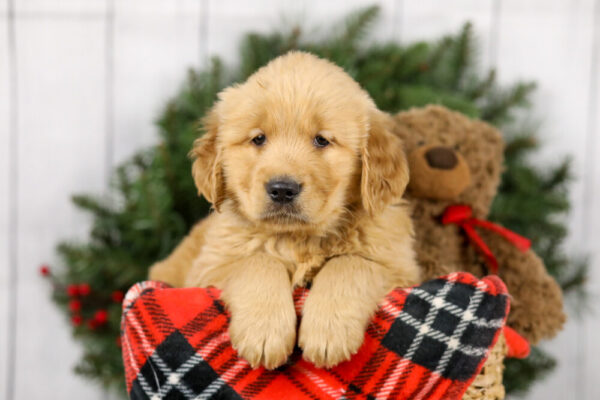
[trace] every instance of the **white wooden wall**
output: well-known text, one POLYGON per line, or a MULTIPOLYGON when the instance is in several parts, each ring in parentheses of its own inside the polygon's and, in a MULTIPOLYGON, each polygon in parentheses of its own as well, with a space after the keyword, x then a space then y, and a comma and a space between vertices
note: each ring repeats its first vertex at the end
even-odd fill
MULTIPOLYGON (((68 197, 75 192, 103 192, 110 169, 134 151, 157 140, 152 122, 167 98, 175 93, 187 67, 204 66, 210 54, 218 54, 235 63, 239 35, 248 30, 265 31, 300 21, 324 27, 352 9, 373 3, 361 0, 307 1, 284 0, 0 0, 0 399, 104 399, 110 396, 70 372, 81 351, 70 339, 68 323, 49 301, 50 288, 38 274, 39 263, 57 261, 53 249, 59 239, 84 237, 90 221, 72 208, 68 197)), ((600 0, 382 0, 383 16, 377 28, 377 38, 410 41, 456 31, 465 20, 473 21, 482 43, 481 67, 497 67, 502 82, 523 78, 539 82, 533 114, 543 123, 540 130, 545 146, 538 162, 553 161, 565 154, 572 154, 578 180, 572 189, 573 210, 569 218, 571 230, 568 247, 572 252, 586 252, 591 255, 592 281, 589 288, 592 313, 582 322, 573 317, 564 332, 545 346, 560 357, 560 366, 551 378, 537 385, 528 397, 534 399, 600 399, 600 347, 597 334, 600 329, 598 301, 600 294, 600 167, 600 85, 600 0)))

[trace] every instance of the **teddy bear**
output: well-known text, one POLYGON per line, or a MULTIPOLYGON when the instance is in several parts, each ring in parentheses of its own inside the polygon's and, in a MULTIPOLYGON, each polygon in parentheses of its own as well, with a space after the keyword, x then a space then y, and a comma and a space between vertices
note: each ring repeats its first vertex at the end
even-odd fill
POLYGON ((395 115, 395 133, 403 139, 409 162, 410 176, 406 197, 411 204, 416 238, 415 242, 417 258, 423 270, 423 279, 427 280, 456 271, 467 271, 479 277, 496 273, 504 280, 511 296, 511 311, 508 318, 508 325, 533 344, 544 338, 550 338, 560 330, 565 320, 562 295, 559 285, 548 273, 542 261, 529 247, 527 239, 486 220, 499 185, 503 168, 504 143, 499 131, 483 121, 475 120, 441 106, 432 105, 422 108, 415 108, 395 115))

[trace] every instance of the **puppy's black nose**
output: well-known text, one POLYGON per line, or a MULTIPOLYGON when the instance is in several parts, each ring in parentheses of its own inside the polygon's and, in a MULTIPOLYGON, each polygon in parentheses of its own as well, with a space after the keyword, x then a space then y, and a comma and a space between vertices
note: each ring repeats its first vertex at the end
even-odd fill
POLYGON ((277 178, 269 181, 265 186, 267 193, 273 202, 283 204, 292 202, 296 198, 300 192, 301 188, 300 184, 293 180, 288 178, 277 178))
POLYGON ((458 160, 454 150, 448 147, 441 146, 437 146, 430 149, 424 154, 428 164, 433 168, 449 170, 455 167, 458 162, 458 160))

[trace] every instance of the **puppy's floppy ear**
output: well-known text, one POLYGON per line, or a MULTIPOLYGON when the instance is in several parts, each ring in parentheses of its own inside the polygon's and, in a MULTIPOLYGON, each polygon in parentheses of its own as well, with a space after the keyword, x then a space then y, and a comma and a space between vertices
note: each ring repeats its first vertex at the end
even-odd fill
POLYGON ((403 144, 399 137, 391 132, 393 121, 390 117, 379 111, 374 111, 371 115, 369 133, 366 146, 362 150, 361 156, 362 160, 361 193, 363 206, 370 215, 374 215, 382 211, 388 205, 400 202, 408 182, 409 178, 408 164, 405 155, 403 144))
POLYGON ((219 121, 217 112, 214 107, 204 118, 202 122, 205 130, 205 134, 194 142, 193 148, 189 155, 193 158, 192 173, 199 195, 203 195, 215 208, 218 212, 220 205, 224 199, 225 189, 220 152, 217 147, 217 136, 219 128, 219 121))

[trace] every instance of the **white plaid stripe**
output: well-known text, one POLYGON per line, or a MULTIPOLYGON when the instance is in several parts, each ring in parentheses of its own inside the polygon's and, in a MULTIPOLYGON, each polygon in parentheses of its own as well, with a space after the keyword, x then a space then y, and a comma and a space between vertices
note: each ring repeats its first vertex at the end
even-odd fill
POLYGON ((175 388, 185 395, 189 399, 193 399, 195 395, 191 389, 178 379, 177 382, 169 382, 171 376, 183 377, 189 370, 199 363, 203 361, 202 358, 195 355, 183 364, 174 372, 170 369, 158 355, 154 354, 150 357, 158 367, 162 373, 167 379, 167 383, 161 386, 159 379, 154 370, 154 367, 152 363, 149 364, 154 375, 158 392, 153 391, 143 374, 139 373, 137 379, 145 393, 151 400, 162 399, 174 388, 175 388))
POLYGON ((300 366, 296 365, 293 368, 302 373, 311 381, 332 399, 336 399, 341 396, 343 397, 343 393, 345 392, 344 388, 335 388, 328 384, 321 378, 310 371, 300 366))
POLYGON ((207 344, 199 349, 199 354, 205 359, 209 358, 215 349, 224 342, 229 340, 229 336, 228 331, 226 331, 214 338, 207 344))
MULTIPOLYGON (((456 349, 470 356, 474 356, 479 357, 485 355, 487 351, 487 347, 475 347, 465 344, 461 344, 461 346, 456 349)), ((452 340, 454 336, 449 336, 442 332, 431 327, 429 327, 429 332, 426 333, 425 336, 432 338, 447 345, 448 346, 450 341, 452 340)), ((409 325, 414 327, 418 330, 423 324, 419 321, 407 313, 402 313, 397 317, 409 325)), ((502 323, 504 319, 499 319, 500 323, 502 323)))
POLYGON ((240 357, 233 366, 222 374, 221 377, 224 380, 228 383, 231 383, 232 378, 236 376, 238 372, 244 368, 249 365, 249 363, 240 357))
POLYGON ((156 352, 150 357, 158 366, 163 374, 167 377, 167 383, 161 387, 160 384, 158 393, 161 398, 167 395, 170 390, 174 387, 182 393, 188 398, 193 398, 194 394, 193 392, 185 383, 181 382, 181 378, 194 367, 203 361, 202 356, 195 354, 173 372, 164 362, 156 352), (177 377, 177 382, 171 382, 171 377, 177 377))
MULTIPOLYGON (((415 400, 423 399, 423 397, 429 392, 431 388, 438 380, 437 375, 442 373, 446 368, 453 354, 458 350, 460 350, 460 338, 471 321, 463 319, 462 318, 454 331, 450 340, 452 340, 459 345, 454 348, 447 346, 442 356, 434 373, 415 398, 415 400)), ((484 297, 484 291, 486 287, 485 282, 479 281, 477 284, 477 289, 470 301, 465 313, 470 312, 473 316, 484 297)), ((487 349, 484 349, 484 355, 487 349)))
MULTIPOLYGON (((146 354, 151 354, 155 350, 149 342, 139 322, 135 317, 130 315, 129 311, 138 297, 147 289, 152 289, 164 287, 166 285, 162 283, 153 281, 145 281, 136 284, 128 290, 123 302, 123 318, 127 320, 129 324, 133 326, 135 330, 142 342, 142 347, 146 354)), ((125 342, 123 346, 124 351, 126 350, 130 361, 129 364, 133 369, 136 376, 141 376, 139 373, 142 366, 137 363, 132 351, 132 346, 129 339, 129 335, 123 335, 125 342)), ((142 386, 142 381, 139 382, 142 386)), ((144 380, 146 384, 148 383, 144 380)))
MULTIPOLYGON (((494 328, 498 328, 502 327, 504 322, 502 318, 492 320, 488 320, 484 318, 473 318, 471 323, 479 327, 494 328)), ((441 308, 455 316, 461 319, 463 319, 465 315, 465 311, 459 307, 447 301, 443 301, 441 308)), ((427 292, 422 289, 418 288, 414 288, 412 292, 413 293, 424 300, 428 301, 429 303, 433 304, 434 300, 436 297, 427 292)))
POLYGON ((133 327, 140 338, 142 344, 142 348, 146 354, 152 354, 154 351, 154 346, 150 343, 145 334, 144 331, 136 317, 129 313, 125 316, 128 322, 133 327))
POLYGON ((206 387, 204 391, 194 398, 194 400, 206 400, 210 399, 213 395, 219 391, 221 387, 225 384, 224 380, 220 378, 215 379, 210 385, 206 387))
MULTIPOLYGON (((224 333, 214 338, 199 352, 195 354, 178 367, 178 369, 174 372, 169 368, 156 352, 152 353, 151 358, 161 371, 167 377, 167 382, 161 386, 155 373, 156 385, 159 389, 158 393, 153 391, 141 373, 137 373, 137 378, 146 394, 151 400, 164 398, 174 387, 191 400, 197 400, 208 399, 218 391, 226 382, 221 378, 217 379, 204 389, 202 393, 196 395, 185 383, 180 380, 183 376, 206 358, 210 357, 211 354, 218 346, 229 338, 228 334, 224 333), (180 378, 175 382, 170 382, 168 378, 173 376, 180 378)), ((146 337, 142 337, 143 342, 146 337)), ((241 366, 247 363, 243 362, 241 366)), ((154 367, 150 364, 153 369, 154 367)))
POLYGON ((128 360, 127 364, 131 366, 131 369, 132 367, 136 376, 138 374, 141 367, 136 360, 134 355, 133 354, 132 346, 130 342, 129 335, 125 334, 127 335, 122 335, 124 339, 123 348, 124 354, 126 350, 126 352, 127 358, 128 356, 128 360))
POLYGON ((409 363, 425 337, 433 339, 446 345, 445 350, 430 378, 416 398, 419 398, 428 393, 431 388, 438 380, 440 375, 446 368, 453 354, 458 351, 473 357, 484 357, 490 350, 486 347, 479 347, 461 343, 460 340, 464 332, 470 324, 479 327, 498 329, 502 327, 504 322, 503 318, 492 319, 480 318, 474 316, 484 296, 487 285, 481 281, 477 283, 476 290, 470 300, 466 310, 459 307, 446 300, 446 297, 456 282, 456 274, 451 274, 440 290, 434 295, 420 288, 414 288, 411 293, 428 302, 430 307, 424 321, 419 320, 387 300, 383 302, 382 306, 383 311, 402 321, 415 329, 417 333, 404 356, 381 387, 377 395, 378 400, 388 398, 409 363), (460 319, 451 336, 431 327, 440 310, 444 310, 460 319))
MULTIPOLYGON (((155 393, 154 392, 148 383, 143 375, 138 375, 137 380, 142 388, 144 392, 149 398, 151 400, 157 400, 162 398, 159 394, 155 393)), ((155 374, 155 377, 157 385, 158 386, 160 386, 158 380, 158 379, 155 374)))
MULTIPOLYGON (((485 284, 481 280, 477 284, 478 291, 476 291, 469 304, 466 311, 474 315, 484 297, 485 284)), ((436 372, 441 374, 445 369, 452 355, 456 349, 454 349, 448 346, 445 351, 436 370, 436 372)), ((462 319, 454 331, 452 335, 451 339, 459 343, 462 335, 468 326, 470 321, 462 319)))
MULTIPOLYGON (((432 306, 423 323, 415 319, 417 333, 403 358, 399 363, 398 366, 390 376, 386 380, 376 398, 386 399, 390 395, 398 380, 411 360, 426 334, 426 332, 420 328, 425 327, 429 328, 440 310, 432 306)), ((453 286, 457 276, 456 274, 451 274, 440 291, 439 290, 436 296, 443 299, 453 286)), ((396 313, 396 316, 407 314, 405 313, 396 313)))
MULTIPOLYGON (((417 321, 417 325, 413 327, 418 331, 404 357, 405 358, 412 360, 414 354, 427 334, 432 329, 431 326, 433 323, 439 312, 438 308, 431 307, 429 313, 427 314, 423 323, 417 321)), ((454 285, 455 276, 450 275, 442 288, 436 295, 437 298, 444 298, 447 293, 451 290, 454 285)), ((402 313, 401 316, 407 313, 402 313)))
POLYGON ((404 357, 398 364, 394 370, 386 380, 382 386, 377 394, 377 399, 387 399, 391 392, 394 388, 398 380, 404 371, 405 367, 411 361, 405 358, 404 357))
POLYGON ((126 314, 133 305, 135 301, 145 290, 150 289, 160 289, 169 286, 161 282, 153 281, 143 281, 132 286, 127 292, 125 296, 122 304, 123 310, 123 314, 126 314))

